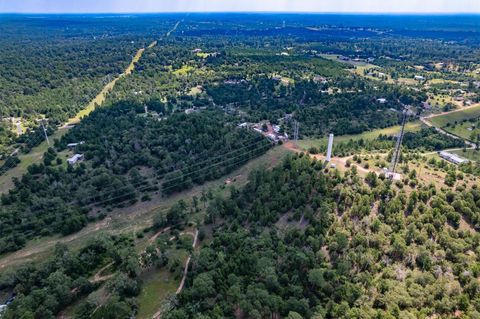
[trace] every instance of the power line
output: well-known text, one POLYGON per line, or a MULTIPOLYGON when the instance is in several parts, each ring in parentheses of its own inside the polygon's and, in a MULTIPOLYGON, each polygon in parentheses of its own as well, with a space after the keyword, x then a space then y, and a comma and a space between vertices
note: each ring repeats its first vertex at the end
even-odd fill
MULTIPOLYGON (((85 205, 81 205, 81 207, 85 208, 97 206, 106 203, 110 202, 117 199, 121 199, 127 196, 135 194, 140 191, 147 190, 153 186, 148 185, 147 186, 139 188, 115 197, 92 203, 85 205)), ((204 167, 193 172, 187 174, 183 174, 173 179, 168 181, 169 182, 176 180, 181 179, 203 170, 208 169, 231 160, 234 158, 230 158, 222 162, 212 165, 208 167, 204 167)), ((232 162, 232 165, 238 164, 244 161, 247 161, 254 158, 256 156, 253 154, 247 158, 232 162)), ((271 144, 267 144, 255 150, 248 151, 247 154, 256 151, 262 150, 267 147, 270 148, 271 144)), ((176 187, 181 184, 175 184, 177 185, 172 185, 162 189, 162 191, 172 189, 176 187)), ((108 193, 113 193, 112 191, 108 193)))
MULTIPOLYGON (((194 171, 187 173, 185 173, 175 178, 168 181, 169 182, 192 175, 199 172, 203 170, 209 169, 216 166, 220 165, 232 160, 240 157, 245 154, 244 152, 244 154, 226 159, 218 163, 215 163, 211 165, 200 168, 194 171)), ((137 183, 136 183, 124 186, 126 187, 131 186, 139 186, 146 183, 147 182, 155 182, 159 180, 154 176, 137 183)), ((98 196, 103 196, 115 193, 115 191, 108 191, 110 192, 105 192, 85 199, 89 200, 94 199, 100 197, 98 196)), ((158 177, 162 178, 169 174, 171 174, 182 170, 175 170, 177 171, 168 172, 158 177)), ((246 154, 263 149, 263 147, 246 152, 246 154)), ((268 146, 269 148, 271 145, 266 143, 264 147, 268 146)), ((146 187, 149 188, 153 186, 149 185, 146 187)))
MULTIPOLYGON (((147 182, 155 182, 169 174, 172 174, 176 172, 180 172, 184 170, 192 169, 192 168, 209 162, 213 159, 224 157, 234 153, 239 152, 243 149, 251 147, 255 147, 262 143, 267 143, 264 145, 272 145, 266 141, 268 140, 263 139, 237 149, 226 153, 224 153, 216 156, 190 166, 189 167, 181 168, 168 172, 153 175, 148 178, 136 183, 134 183, 124 186, 133 186, 133 187, 141 185, 147 182)), ((232 158, 223 159, 223 162, 215 163, 210 164, 210 166, 206 166, 195 171, 190 172, 189 175, 190 175, 201 170, 209 167, 213 165, 218 165, 224 162, 241 156, 241 153, 239 156, 231 157, 232 158)), ((110 191, 102 193, 90 197, 85 199, 93 199, 97 197, 102 196, 113 193, 116 191, 110 191)))
MULTIPOLYGON (((156 174, 150 177, 139 182, 126 185, 123 187, 131 186, 136 187, 134 186, 139 186, 148 182, 155 182, 169 174, 172 174, 176 172, 180 172, 184 170, 191 169, 196 166, 207 163, 212 160, 211 158, 201 162, 197 163, 188 167, 182 168, 168 172, 160 174, 156 174)), ((262 139, 238 149, 219 155, 213 158, 219 158, 241 151, 243 149, 250 147, 255 147, 259 144, 267 142, 265 145, 272 145, 266 141, 268 140, 262 139)), ((213 163, 208 166, 199 169, 195 171, 190 172, 189 175, 193 174, 203 169, 221 164, 221 163, 240 157, 241 155, 233 157, 226 159, 224 159, 223 162, 213 163)), ((115 193, 115 191, 104 192, 84 199, 84 200, 89 200, 94 199, 100 196, 104 196, 110 194, 115 193)), ((245 152, 254 151, 256 149, 245 152)))
MULTIPOLYGON (((31 137, 28 141, 23 143, 24 144, 29 144, 35 145, 34 147, 38 146, 38 142, 45 138, 44 136, 40 134, 41 135, 36 135, 35 137, 31 137)), ((10 164, 6 166, 3 167, 3 170, 5 173, 16 165, 16 163, 14 162, 10 162, 10 164)), ((11 158, 15 157, 18 152, 19 149, 18 148, 10 154, 8 158, 5 159, 5 163, 7 163, 8 159, 11 158)), ((46 135, 46 130, 44 127, 44 132, 46 135)), ((48 135, 46 138, 48 142, 48 135)))
POLYGON ((392 178, 395 173, 396 167, 398 164, 400 157, 401 147, 403 139, 405 128, 407 116, 407 110, 403 111, 403 116, 401 129, 397 139, 396 146, 392 155, 392 159, 390 169, 391 176, 392 178))

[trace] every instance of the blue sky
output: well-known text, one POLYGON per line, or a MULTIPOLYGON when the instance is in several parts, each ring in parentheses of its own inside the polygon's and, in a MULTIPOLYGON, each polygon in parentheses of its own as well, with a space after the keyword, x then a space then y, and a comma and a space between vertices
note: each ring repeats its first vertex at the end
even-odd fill
POLYGON ((110 12, 114 13, 127 12, 192 12, 259 11, 306 12, 353 12, 372 13, 376 12, 391 13, 480 13, 480 0, 0 0, 0 12, 19 12, 30 13, 34 12, 49 13, 79 13, 110 12))

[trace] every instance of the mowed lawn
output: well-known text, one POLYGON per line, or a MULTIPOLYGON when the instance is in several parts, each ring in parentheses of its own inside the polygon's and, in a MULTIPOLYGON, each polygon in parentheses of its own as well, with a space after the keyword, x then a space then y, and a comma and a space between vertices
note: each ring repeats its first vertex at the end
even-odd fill
MULTIPOLYGON (((390 127, 364 132, 360 134, 353 135, 349 135, 335 136, 334 142, 345 142, 351 140, 358 140, 362 139, 367 140, 372 140, 376 139, 379 135, 386 135, 390 136, 398 134, 400 132, 401 126, 399 125, 390 127)), ((300 147, 307 150, 312 147, 318 147, 319 145, 326 144, 328 140, 327 135, 323 138, 317 139, 310 139, 300 140, 298 143, 300 147)), ((423 124, 419 121, 415 121, 413 122, 409 122, 406 124, 405 131, 408 132, 416 132, 421 130, 423 124)))
POLYGON ((480 117, 480 104, 466 109, 465 109, 438 116, 432 117, 428 120, 435 126, 444 128, 448 123, 454 123, 455 121, 460 122, 465 119, 470 119, 480 117))

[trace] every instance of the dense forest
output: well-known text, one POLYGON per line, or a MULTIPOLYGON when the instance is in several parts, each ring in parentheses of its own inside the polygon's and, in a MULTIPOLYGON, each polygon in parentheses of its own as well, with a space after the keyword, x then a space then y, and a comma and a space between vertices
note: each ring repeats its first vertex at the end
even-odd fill
POLYGON ((414 318, 465 316, 472 319, 479 315, 478 300, 478 235, 459 226, 463 219, 468 220, 478 229, 480 194, 477 187, 459 192, 441 190, 432 185, 421 186, 409 193, 398 189, 389 181, 370 174, 364 181, 352 169, 343 175, 335 171, 324 173, 320 162, 313 161, 304 156, 286 158, 284 163, 271 172, 259 171, 252 175, 249 184, 242 190, 231 189, 229 197, 215 200, 208 209, 207 222, 214 224, 214 238, 195 258, 188 281, 188 288, 179 297, 177 307, 168 314, 166 318, 230 318, 243 317, 254 318, 277 317, 300 318, 414 318))
MULTIPOLYGON (((43 163, 31 165, 23 177, 15 181, 15 188, 1 196, 0 219, 0 253, 21 248, 27 239, 57 233, 67 234, 77 231, 85 225, 88 218, 102 217, 105 213, 102 208, 109 208, 132 204, 139 200, 149 200, 153 196, 165 196, 220 177, 267 151, 272 145, 263 136, 245 129, 238 129, 229 117, 217 111, 205 111, 188 115, 184 113, 174 113, 163 119, 155 116, 145 116, 143 104, 125 102, 106 107, 100 108, 74 128, 45 153, 43 163), (84 154, 84 161, 69 166, 65 159, 75 153, 84 154), (73 151, 66 149, 68 143, 79 143, 73 151)), ((164 105, 155 101, 149 105, 152 111, 163 112, 164 105)))
POLYGON ((99 288, 104 282, 89 279, 96 270, 108 265, 116 270, 116 274, 108 288, 110 296, 108 304, 102 305, 85 302, 79 312, 76 318, 127 318, 131 313, 132 298, 137 294, 140 288, 140 283, 136 277, 140 270, 139 259, 134 248, 134 243, 132 239, 126 236, 102 236, 92 240, 78 251, 72 251, 64 245, 56 245, 54 255, 46 261, 39 264, 29 264, 20 267, 13 272, 3 273, 0 282, 0 289, 9 291, 16 298, 2 318, 54 318, 60 311, 80 298, 99 288))
POLYGON ((9 131, 17 133, 10 121, 11 117, 21 122, 22 128, 28 141, 38 141, 33 132, 38 126, 37 119, 46 117, 53 130, 57 125, 62 124, 86 107, 89 102, 100 92, 105 85, 123 72, 139 49, 144 47, 153 41, 154 37, 162 35, 175 24, 175 20, 165 19, 161 20, 153 19, 139 20, 126 24, 112 17, 104 17, 101 23, 96 17, 56 16, 23 17, 12 15, 1 17, 0 32, 3 36, 0 40, 0 110, 1 126, 6 126, 8 130, 0 129, 0 157, 9 154, 7 146, 16 142, 22 146, 25 141, 16 139, 9 131))

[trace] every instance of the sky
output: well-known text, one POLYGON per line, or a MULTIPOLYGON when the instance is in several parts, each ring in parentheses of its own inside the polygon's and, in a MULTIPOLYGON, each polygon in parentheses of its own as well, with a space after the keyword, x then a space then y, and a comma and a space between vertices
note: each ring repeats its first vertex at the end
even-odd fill
POLYGON ((0 0, 0 12, 33 13, 134 13, 157 12, 275 12, 314 12, 357 13, 480 13, 480 0, 0 0))

